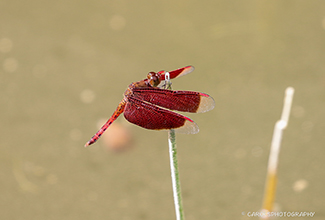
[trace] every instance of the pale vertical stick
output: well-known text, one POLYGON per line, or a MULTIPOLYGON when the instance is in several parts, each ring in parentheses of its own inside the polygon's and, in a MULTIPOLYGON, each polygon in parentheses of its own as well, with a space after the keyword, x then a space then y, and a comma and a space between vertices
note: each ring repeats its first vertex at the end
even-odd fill
MULTIPOLYGON (((179 176, 178 163, 177 156, 176 139, 175 132, 172 128, 168 133, 168 139, 169 149, 170 161, 171 173, 172 183, 174 202, 175 206, 176 218, 178 220, 183 220, 184 218, 183 210, 181 193, 179 176)), ((168 89, 171 89, 170 77, 168 72, 166 72, 165 75, 165 80, 168 89)))
MULTIPOLYGON (((285 92, 285 96, 283 109, 282 113, 281 118, 276 124, 274 130, 271 146, 268 165, 267 176, 265 188, 263 205, 262 210, 265 213, 272 211, 276 191, 277 175, 278 158, 280 150, 283 131, 287 127, 294 93, 294 89, 292 87, 288 87, 285 92)), ((267 215, 264 215, 264 218, 267 218, 267 215)))

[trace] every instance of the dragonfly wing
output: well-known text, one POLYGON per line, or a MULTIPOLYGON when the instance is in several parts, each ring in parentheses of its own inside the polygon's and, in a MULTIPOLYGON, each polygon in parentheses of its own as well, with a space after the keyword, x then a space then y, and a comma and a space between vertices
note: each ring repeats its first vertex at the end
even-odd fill
POLYGON ((140 99, 153 104, 156 105, 173 110, 181 111, 186 112, 199 113, 209 111, 213 109, 215 105, 215 103, 212 97, 204 93, 189 91, 176 91, 157 88, 153 88, 149 87, 150 88, 135 88, 133 91, 134 96, 140 99))
POLYGON ((137 125, 147 129, 159 130, 164 129, 175 129, 176 132, 192 134, 198 133, 199 129, 195 122, 189 118, 180 114, 159 107, 147 102, 138 99, 134 97, 129 97, 125 109, 124 113, 124 117, 130 122, 137 125))

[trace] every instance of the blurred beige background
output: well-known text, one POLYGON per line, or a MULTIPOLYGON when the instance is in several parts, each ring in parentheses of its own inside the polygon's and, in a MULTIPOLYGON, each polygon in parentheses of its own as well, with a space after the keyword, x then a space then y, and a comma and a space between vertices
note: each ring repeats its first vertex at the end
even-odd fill
POLYGON ((324 219, 324 194, 325 65, 325 5, 323 1, 284 0, 208 1, 114 1, 108 0, 82 1, 0 0, 0 136, 1 140, 0 149, 0 218, 33 220, 82 219, 175 219, 170 176, 167 140, 167 133, 146 130, 127 123, 122 115, 116 122, 128 130, 132 147, 120 152, 109 148, 103 139, 90 148, 82 147, 98 129, 98 124, 109 118, 122 98, 122 94, 130 83, 145 78, 148 71, 171 70, 188 65, 196 66, 196 70, 187 76, 173 80, 173 89, 201 91, 213 95, 217 106, 213 111, 202 114, 187 114, 201 127, 198 135, 178 135, 177 139, 185 215, 187 220, 202 219, 250 219, 241 213, 257 211, 261 208, 268 155, 274 124, 280 118, 285 87, 292 86, 296 89, 289 125, 284 134, 283 147, 280 156, 278 189, 276 199, 277 209, 283 211, 315 211, 314 219, 324 219))

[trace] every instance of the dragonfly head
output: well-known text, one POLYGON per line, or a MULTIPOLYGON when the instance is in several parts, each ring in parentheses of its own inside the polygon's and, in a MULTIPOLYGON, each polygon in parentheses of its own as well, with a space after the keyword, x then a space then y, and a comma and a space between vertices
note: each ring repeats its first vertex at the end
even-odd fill
POLYGON ((147 80, 148 79, 151 86, 156 87, 160 84, 161 80, 161 75, 157 73, 153 72, 149 72, 147 76, 147 80))

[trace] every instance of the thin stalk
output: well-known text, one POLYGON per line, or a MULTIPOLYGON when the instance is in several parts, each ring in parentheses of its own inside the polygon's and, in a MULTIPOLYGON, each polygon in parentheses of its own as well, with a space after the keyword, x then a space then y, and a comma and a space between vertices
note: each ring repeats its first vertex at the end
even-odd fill
MULTIPOLYGON (((170 161, 171 173, 172 183, 174 202, 176 215, 176 219, 179 220, 184 220, 184 216, 182 203, 181 190, 179 176, 178 163, 177 156, 176 137, 175 132, 172 128, 168 133, 168 139, 169 149, 170 161)), ((171 85, 169 77, 169 73, 168 72, 165 74, 167 86, 167 89, 171 89, 171 85)))
MULTIPOLYGON (((277 178, 278 162, 283 132, 286 127, 287 127, 294 93, 294 89, 292 87, 288 87, 285 92, 285 96, 283 109, 282 113, 281 118, 276 124, 274 130, 268 164, 267 177, 266 182, 264 196, 262 211, 266 213, 272 211, 276 192, 277 178)), ((268 219, 267 215, 265 215, 264 219, 268 219)))
POLYGON ((177 155, 176 142, 175 132, 172 128, 168 133, 169 152, 170 156, 171 175, 172 179, 172 183, 174 200, 175 207, 176 217, 177 220, 183 220, 184 218, 181 193, 178 165, 177 155))

